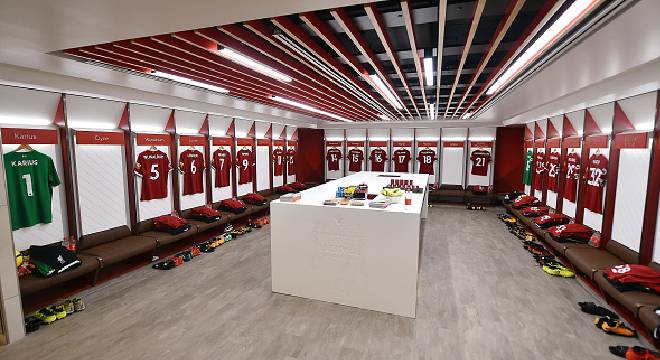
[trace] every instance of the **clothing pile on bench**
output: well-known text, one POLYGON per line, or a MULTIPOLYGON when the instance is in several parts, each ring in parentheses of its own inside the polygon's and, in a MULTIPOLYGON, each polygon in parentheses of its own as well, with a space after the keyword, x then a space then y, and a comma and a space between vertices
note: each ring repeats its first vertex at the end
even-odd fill
POLYGON ((153 220, 154 229, 158 231, 165 232, 169 234, 174 235, 180 234, 189 230, 190 226, 187 220, 178 216, 174 215, 163 215, 155 218, 153 220))
POLYGON ((211 223, 217 221, 221 219, 221 213, 218 211, 208 206, 202 206, 191 209, 191 213, 190 218, 196 220, 201 221, 205 223, 211 223))
POLYGON ((41 246, 32 245, 29 249, 29 255, 30 261, 34 263, 35 267, 34 271, 41 277, 46 277, 74 269, 82 264, 76 254, 66 248, 59 243, 50 244, 41 246))

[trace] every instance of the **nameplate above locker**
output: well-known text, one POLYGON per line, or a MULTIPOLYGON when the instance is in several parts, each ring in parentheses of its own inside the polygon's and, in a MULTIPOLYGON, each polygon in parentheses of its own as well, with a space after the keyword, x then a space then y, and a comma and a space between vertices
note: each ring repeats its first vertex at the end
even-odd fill
POLYGON ((436 141, 419 141, 418 143, 418 147, 424 148, 427 147, 434 147, 434 148, 438 146, 438 142, 436 141))
POLYGON ((412 145, 412 141, 393 141, 393 147, 411 147, 412 145))
POLYGON ((179 144, 182 146, 206 146, 207 144, 207 140, 205 136, 201 135, 180 135, 179 138, 179 144))
POLYGON ((257 146, 265 146, 267 147, 271 145, 271 140, 269 139, 257 139, 257 146))
POLYGON ((232 138, 228 138, 214 137, 212 141, 213 142, 213 146, 231 146, 232 144, 232 138))
POLYGON ((444 141, 443 143, 443 147, 446 148, 463 148, 465 145, 464 141, 444 141))
POLYGON ((75 135, 77 144, 86 145, 120 145, 124 143, 124 139, 123 132, 83 131, 76 131, 75 135))
POLYGON ((493 146, 493 142, 491 141, 471 141, 470 143, 470 147, 475 148, 492 148, 493 146))
POLYGON ((387 141, 369 141, 369 143, 368 143, 370 147, 386 147, 387 145, 387 141))
POLYGON ((137 136, 137 146, 167 146, 171 144, 171 136, 168 134, 148 134, 139 133, 137 136))
POLYGON ((365 143, 364 141, 347 141, 347 147, 364 147, 365 143))
POLYGON ((2 144, 58 144, 58 137, 57 130, 51 129, 31 129, 9 128, 4 128, 1 130, 2 144))

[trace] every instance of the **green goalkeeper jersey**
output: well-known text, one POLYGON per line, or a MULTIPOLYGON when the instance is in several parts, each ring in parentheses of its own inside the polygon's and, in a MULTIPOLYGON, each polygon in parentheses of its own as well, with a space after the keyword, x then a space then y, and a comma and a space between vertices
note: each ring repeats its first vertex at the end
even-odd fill
POLYGON ((12 230, 28 227, 41 223, 50 223, 52 219, 51 201, 54 187, 60 184, 53 160, 47 155, 33 150, 25 152, 12 151, 4 154, 4 165, 5 169, 12 230))
POLYGON ((532 163, 533 151, 529 148, 526 153, 525 161, 524 176, 524 185, 531 185, 532 179, 532 163))

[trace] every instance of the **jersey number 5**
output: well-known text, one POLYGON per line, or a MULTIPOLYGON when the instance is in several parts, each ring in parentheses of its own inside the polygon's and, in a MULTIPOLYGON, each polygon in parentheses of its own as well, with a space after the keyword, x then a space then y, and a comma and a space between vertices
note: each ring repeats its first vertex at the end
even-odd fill
POLYGON ((150 180, 154 180, 158 179, 160 175, 157 164, 152 164, 150 171, 151 177, 150 175, 150 180))

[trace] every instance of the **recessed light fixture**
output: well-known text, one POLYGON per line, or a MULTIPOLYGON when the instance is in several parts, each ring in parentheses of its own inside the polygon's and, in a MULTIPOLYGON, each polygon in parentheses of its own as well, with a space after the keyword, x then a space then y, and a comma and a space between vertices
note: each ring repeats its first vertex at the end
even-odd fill
POLYGON ((393 107, 398 110, 402 110, 403 106, 399 98, 388 88, 380 77, 376 73, 368 76, 369 77, 378 90, 393 107))
POLYGON ((542 53, 549 46, 566 33, 569 29, 586 15, 600 0, 575 0, 550 27, 525 50, 489 88, 486 92, 487 95, 492 95, 498 91, 515 76, 517 75, 542 53))
POLYGON ((289 76, 281 73, 263 64, 232 49, 224 47, 220 47, 218 51, 220 55, 234 62, 247 67, 257 72, 284 82, 291 82, 292 78, 289 76))
POLYGON ((377 116, 382 120, 386 121, 389 120, 387 116, 383 114, 381 114, 377 116))
POLYGON ((473 115, 471 114, 473 113, 467 112, 463 114, 461 118, 462 120, 466 120, 470 118, 473 115))
POLYGON ((655 126, 654 122, 646 122, 642 123, 636 124, 634 126, 636 131, 650 131, 654 130, 655 126))
POLYGON ((424 73, 426 81, 426 86, 433 86, 434 82, 433 69, 433 62, 432 58, 428 57, 430 58, 424 58, 423 61, 424 73))
POLYGON ((294 101, 283 98, 279 96, 272 96, 271 98, 272 100, 300 108, 308 111, 324 115, 332 118, 338 120, 346 122, 352 122, 352 120, 347 119, 335 114, 330 113, 316 108, 311 106, 294 101))
POLYGON ((111 122, 102 122, 86 121, 72 120, 68 120, 68 127, 75 129, 89 129, 106 130, 110 130, 117 129, 117 125, 111 122))
POLYGON ((43 126, 47 126, 52 124, 52 119, 35 117, 27 117, 20 115, 12 116, 14 115, 0 115, 0 124, 17 124, 26 125, 43 126))
POLYGON ((180 76, 158 71, 155 71, 150 74, 152 75, 164 78, 175 81, 181 83, 190 85, 204 88, 213 91, 223 93, 229 93, 229 90, 225 89, 221 87, 197 81, 187 78, 180 76))

